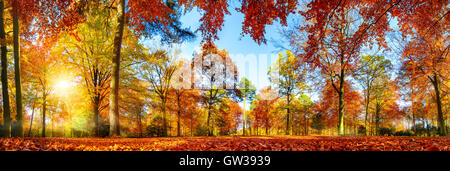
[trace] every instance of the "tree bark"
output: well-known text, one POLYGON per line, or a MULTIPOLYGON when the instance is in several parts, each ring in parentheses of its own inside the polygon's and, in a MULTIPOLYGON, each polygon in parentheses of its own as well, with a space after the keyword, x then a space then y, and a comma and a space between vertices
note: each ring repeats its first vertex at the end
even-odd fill
POLYGON ((290 133, 289 134, 290 120, 290 99, 291 101, 290 96, 290 94, 288 94, 287 99, 287 107, 286 122, 286 130, 285 135, 289 135, 290 133))
POLYGON ((245 109, 246 99, 246 95, 248 94, 245 93, 244 101, 243 108, 243 136, 246 136, 246 131, 245 133, 246 125, 246 116, 247 118, 245 109))
POLYGON ((43 106, 42 110, 43 114, 42 125, 42 137, 46 137, 45 132, 45 128, 46 130, 45 126, 46 126, 45 122, 46 118, 46 100, 45 89, 44 91, 43 102, 43 106))
MULTIPOLYGON (((7 53, 7 48, 6 43, 2 43, 0 48, 1 50, 1 68, 2 66, 1 73, 2 90, 3 104, 3 122, 4 120, 3 129, 3 136, 8 137, 12 136, 11 135, 11 122, 10 109, 10 105, 8 89, 8 81, 7 70, 8 66, 7 53)), ((4 22, 4 15, 3 17, 4 9, 4 1, 0 0, 0 39, 4 41, 6 37, 4 22)))
POLYGON ((380 113, 381 108, 380 104, 377 103, 376 107, 375 118, 375 135, 378 136, 379 134, 379 129, 380 113))
POLYGON ((438 115, 438 123, 439 135, 442 136, 446 136, 447 134, 447 129, 445 123, 445 121, 442 109, 442 103, 441 99, 440 94, 439 80, 436 73, 434 74, 434 78, 433 85, 435 90, 437 107, 438 115))
POLYGON ((23 127, 23 119, 22 98, 22 94, 21 77, 20 72, 21 74, 20 63, 20 44, 19 29, 18 8, 18 4, 17 0, 13 0, 13 35, 14 59, 15 75, 16 97, 16 117, 17 123, 15 129, 15 136, 19 137, 23 137, 24 136, 23 127))
POLYGON ((125 24, 125 0, 120 0, 120 1, 117 7, 118 25, 115 32, 113 52, 114 55, 112 61, 112 75, 111 84, 110 105, 110 109, 109 113, 110 119, 110 136, 120 136, 119 113, 119 81, 120 65, 120 61, 122 41, 125 24))
POLYGON ((161 106, 163 114, 163 135, 161 136, 168 136, 168 129, 166 115, 167 115, 166 112, 167 114, 166 107, 166 102, 163 98, 162 102, 162 106, 161 106))
POLYGON ((345 72, 342 68, 341 71, 341 73, 339 77, 340 77, 340 85, 338 94, 339 96, 339 107, 338 105, 339 112, 338 110, 339 114, 338 131, 338 135, 345 135, 344 126, 344 86, 345 72))
POLYGON ((33 101, 32 112, 30 121, 30 125, 28 133, 28 137, 30 137, 33 123, 35 108, 35 103, 37 102, 33 101))
POLYGON ((371 87, 367 86, 367 94, 366 98, 365 111, 366 112, 365 115, 365 122, 364 124, 365 128, 364 132, 365 130, 365 136, 369 135, 368 134, 368 130, 367 132, 368 129, 367 124, 369 112, 370 96, 370 88, 371 87))
POLYGON ((177 93, 177 103, 178 107, 177 114, 177 136, 181 136, 181 122, 180 124, 181 120, 181 101, 180 97, 181 95, 177 93))
POLYGON ((99 101, 96 100, 94 103, 93 109, 94 111, 94 134, 96 137, 100 136, 99 125, 99 101))

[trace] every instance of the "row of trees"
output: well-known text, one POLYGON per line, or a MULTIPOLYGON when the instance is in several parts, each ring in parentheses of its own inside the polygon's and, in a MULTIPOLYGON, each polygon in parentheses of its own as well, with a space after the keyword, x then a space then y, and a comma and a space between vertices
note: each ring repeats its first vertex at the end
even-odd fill
MULTIPOLYGON (((424 97, 412 100, 412 108, 406 113, 419 113, 416 109, 417 100, 424 106, 435 106, 435 117, 440 135, 447 136, 446 118, 445 114, 447 109, 442 105, 447 99, 449 41, 448 40, 448 1, 435 1, 431 2, 418 0, 406 1, 402 0, 394 1, 377 0, 373 1, 341 1, 312 1, 308 3, 305 10, 300 10, 298 16, 305 21, 286 30, 286 38, 289 39, 290 47, 298 58, 299 68, 304 67, 318 74, 326 83, 324 91, 328 87, 335 91, 332 95, 337 103, 337 114, 338 135, 345 135, 345 115, 351 114, 350 109, 346 110, 347 106, 351 106, 351 99, 346 99, 352 95, 352 84, 350 80, 356 79, 361 81, 365 90, 365 122, 373 115, 375 124, 375 129, 379 127, 380 120, 385 119, 379 114, 387 114, 383 110, 384 106, 389 106, 393 110, 396 99, 401 91, 396 91, 397 82, 402 82, 403 86, 410 85, 407 91, 420 90, 409 94, 428 94, 430 99, 425 102, 424 97), (372 57, 365 59, 360 55, 363 47, 371 47, 376 46, 380 50, 391 50, 399 52, 398 60, 402 61, 402 67, 398 78, 391 79, 383 70, 391 71, 382 58, 372 57), (401 34, 402 40, 395 44, 391 42, 387 44, 387 33, 401 34), (391 26, 391 20, 397 20, 399 29, 395 30, 391 26), (375 115, 369 112, 370 105, 375 105, 375 115)), ((366 123, 366 130, 370 125, 366 123)), ((321 98, 325 100, 324 93, 321 98)), ((324 105, 331 104, 326 101, 324 105)))
MULTIPOLYGON (((202 23, 199 30, 205 42, 211 42, 217 38, 217 32, 222 28, 224 15, 229 14, 227 1, 210 1, 198 0, 194 1, 178 0, 157 0, 153 1, 133 0, 127 1, 123 0, 115 1, 61 0, 25 0, 21 1, 15 0, 1 1, 0 6, 0 37, 3 41, 2 46, 2 73, 4 134, 10 136, 10 123, 11 119, 9 103, 7 68, 7 37, 4 17, 5 11, 5 3, 12 6, 14 52, 15 62, 15 78, 17 120, 18 126, 12 127, 20 134, 16 136, 22 136, 23 111, 21 102, 20 61, 19 47, 24 47, 19 42, 20 37, 31 42, 35 50, 42 48, 46 51, 51 50, 62 34, 71 34, 77 37, 76 29, 78 25, 90 19, 88 16, 93 14, 95 10, 103 11, 96 14, 106 16, 106 32, 115 38, 110 42, 105 42, 105 46, 111 46, 111 53, 109 58, 112 62, 112 67, 110 73, 110 80, 109 109, 110 135, 120 135, 119 112, 120 107, 119 100, 121 62, 121 57, 124 38, 124 34, 128 28, 139 37, 143 35, 149 37, 159 34, 163 36, 165 42, 180 42, 193 36, 192 32, 182 28, 178 19, 182 13, 181 9, 182 5, 186 11, 196 8, 201 12, 203 16, 200 21, 202 23), (23 22, 19 29, 19 20, 23 22)), ((254 28, 252 17, 260 14, 254 10, 269 7, 264 14, 273 19, 281 18, 285 24, 286 17, 294 8, 296 1, 271 2, 264 4, 260 4, 249 1, 243 0, 240 11, 246 15, 246 24, 243 28, 245 34, 249 34, 257 40, 261 40, 265 34, 261 34, 266 24, 272 24, 269 20, 264 23, 258 23, 258 27, 254 28)), ((46 101, 47 93, 43 93, 41 98, 46 101)))
POLYGON ((289 26, 285 33, 290 50, 284 55, 280 54, 278 61, 272 66, 268 74, 273 86, 265 88, 256 95, 256 91, 249 81, 245 79, 238 83, 238 69, 225 50, 219 50, 212 42, 218 39, 218 32, 222 29, 225 15, 229 15, 229 1, 185 0, 137 0, 99 1, 77 0, 1 0, 0 5, 0 18, 2 102, 2 136, 24 136, 24 119, 29 119, 29 135, 37 108, 41 114, 41 135, 46 136, 46 122, 51 123, 53 127, 60 127, 63 134, 84 134, 91 123, 94 136, 108 135, 116 136, 136 123, 139 134, 143 134, 144 125, 150 125, 148 132, 163 136, 169 135, 172 119, 176 117, 177 135, 182 135, 182 123, 190 119, 190 131, 208 135, 229 134, 242 126, 242 134, 260 134, 259 128, 264 128, 267 135, 278 127, 277 133, 291 134, 308 133, 308 128, 336 128, 338 135, 361 132, 367 135, 378 135, 383 126, 411 123, 414 131, 419 120, 425 125, 437 125, 438 135, 447 136, 448 86, 448 0, 435 1, 413 0, 328 1, 316 0, 304 3, 294 0, 274 1, 241 0, 237 11, 245 14, 241 34, 251 36, 257 44, 266 43, 264 28, 275 20, 286 26, 287 16, 291 15, 302 20, 301 24, 289 26), (169 44, 192 40, 195 34, 182 26, 179 19, 184 12, 196 9, 201 13, 200 26, 197 31, 201 33, 203 45, 202 51, 194 56, 192 63, 176 59, 176 53, 145 48, 140 39, 160 36, 162 42, 169 44), (386 41, 387 34, 393 31, 390 20, 398 20, 398 33, 403 39, 396 44, 401 58, 401 68, 395 78, 388 73, 393 70, 391 62, 382 56, 362 55, 364 47, 376 47, 381 50, 391 50, 395 47, 386 41), (319 88, 320 100, 314 103, 304 94, 319 88), (400 107, 399 100, 410 101, 409 107, 400 107), (23 113, 31 111, 31 118, 25 118, 23 113), (241 101, 244 105, 242 109, 238 106, 241 101), (250 110, 245 109, 250 102, 250 110), (363 91, 358 90, 357 82, 363 91), (143 123, 147 116, 148 123, 143 123), (8 48, 13 50, 10 55, 8 48))

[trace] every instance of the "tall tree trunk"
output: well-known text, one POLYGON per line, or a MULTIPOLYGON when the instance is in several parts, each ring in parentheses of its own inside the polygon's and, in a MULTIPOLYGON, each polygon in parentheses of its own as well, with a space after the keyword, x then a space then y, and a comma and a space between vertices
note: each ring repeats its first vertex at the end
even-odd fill
POLYGON ((181 136, 181 122, 180 124, 181 120, 181 101, 180 96, 182 95, 178 94, 177 95, 177 103, 178 107, 177 114, 177 136, 181 136))
POLYGON ((120 0, 120 1, 117 7, 117 17, 118 25, 115 32, 113 52, 114 56, 112 60, 112 71, 111 84, 110 105, 110 109, 109 113, 110 117, 110 136, 120 136, 119 113, 119 83, 120 63, 121 51, 122 41, 125 24, 125 0, 120 0))
POLYGON ((379 125, 380 117, 380 113, 381 107, 380 109, 380 104, 377 103, 376 105, 375 120, 375 135, 378 136, 379 136, 379 125))
POLYGON ((94 134, 96 137, 100 136, 99 125, 99 102, 96 98, 96 102, 95 100, 93 108, 94 112, 94 134))
POLYGON ((304 130, 305 128, 304 132, 305 130, 305 135, 308 135, 308 119, 305 113, 304 120, 305 118, 305 120, 304 130))
POLYGON ((42 137, 46 137, 45 132, 45 128, 46 130, 45 126, 46 126, 45 122, 46 118, 46 98, 45 91, 44 89, 43 103, 42 114, 43 112, 42 127, 42 137))
POLYGON ((340 79, 340 85, 338 94, 339 96, 339 106, 338 110, 339 114, 338 129, 338 135, 345 135, 344 126, 344 88, 345 72, 342 68, 341 70, 340 79))
POLYGON ((366 112, 365 115, 365 120, 364 124, 365 128, 364 133, 366 137, 368 135, 368 131, 367 131, 368 129, 367 124, 369 112, 370 96, 370 88, 371 87, 367 86, 367 94, 366 98, 365 111, 366 112))
POLYGON ((434 88, 436 96, 437 109, 438 113, 438 123, 439 135, 442 136, 446 136, 447 134, 447 129, 445 123, 445 121, 442 109, 442 103, 440 95, 440 91, 439 80, 436 73, 434 73, 434 81, 432 81, 434 88))
MULTIPOLYGON (((2 66, 1 73, 2 90, 3 104, 3 122, 4 120, 3 129, 3 136, 8 137, 12 136, 11 135, 11 122, 10 109, 10 105, 8 89, 8 81, 7 70, 8 66, 7 53, 7 47, 5 43, 0 44, 1 54, 1 68, 2 66)), ((6 36, 4 24, 4 15, 3 17, 4 9, 4 1, 0 0, 0 39, 5 41, 6 37, 6 36)))
POLYGON ((246 101, 246 95, 248 94, 245 94, 243 108, 243 136, 246 136, 246 130, 245 132, 246 128, 246 116, 247 118, 246 113, 245 107, 246 101))
POLYGON ((163 114, 163 135, 161 136, 168 136, 168 132, 167 119, 166 120, 167 115, 166 112, 167 114, 166 107, 166 103, 165 99, 162 99, 162 106, 161 106, 163 114))
POLYGON ((13 37, 14 41, 13 45, 14 49, 14 59, 15 75, 16 97, 16 113, 17 113, 16 117, 17 121, 16 130, 14 131, 17 137, 22 137, 24 136, 23 127, 23 119, 22 98, 22 94, 21 77, 20 72, 21 74, 20 63, 20 44, 19 29, 18 8, 18 4, 17 0, 13 0, 13 37))
POLYGON ((286 128, 285 135, 289 135, 290 133, 289 134, 290 122, 290 93, 287 97, 287 107, 286 122, 286 128))
POLYGON ((30 137, 33 123, 34 116, 35 110, 35 101, 33 101, 32 112, 30 121, 30 125, 28 133, 28 137, 30 137))
POLYGON ((415 132, 416 131, 416 127, 415 122, 416 122, 415 113, 416 112, 412 111, 412 123, 413 121, 412 126, 412 131, 415 132))

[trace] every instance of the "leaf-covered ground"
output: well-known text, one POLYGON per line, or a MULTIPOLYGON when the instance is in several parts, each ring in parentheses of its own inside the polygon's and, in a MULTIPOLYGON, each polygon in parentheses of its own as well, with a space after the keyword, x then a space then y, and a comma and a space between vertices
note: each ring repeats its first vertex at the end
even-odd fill
POLYGON ((324 136, 265 136, 263 137, 179 137, 157 138, 0 138, 0 151, 450 151, 450 137, 346 137, 324 136))

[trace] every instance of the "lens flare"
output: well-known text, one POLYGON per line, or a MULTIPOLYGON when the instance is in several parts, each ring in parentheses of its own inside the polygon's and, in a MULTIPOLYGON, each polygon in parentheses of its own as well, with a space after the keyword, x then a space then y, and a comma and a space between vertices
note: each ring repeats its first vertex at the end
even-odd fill
POLYGON ((55 93, 56 91, 57 95, 64 96, 68 95, 70 93, 72 86, 73 88, 72 82, 68 81, 70 80, 63 79, 58 81, 57 81, 54 87, 55 89, 55 93))

